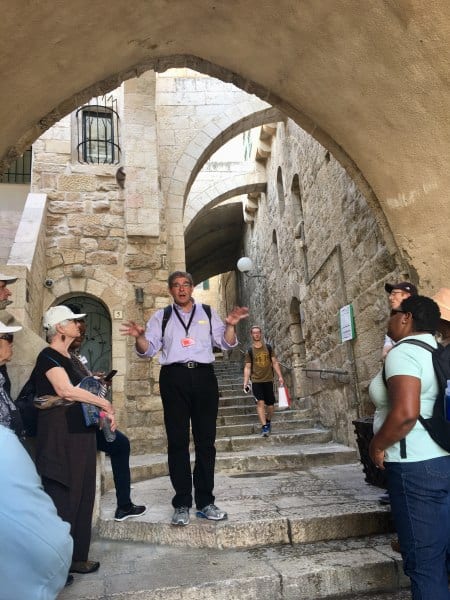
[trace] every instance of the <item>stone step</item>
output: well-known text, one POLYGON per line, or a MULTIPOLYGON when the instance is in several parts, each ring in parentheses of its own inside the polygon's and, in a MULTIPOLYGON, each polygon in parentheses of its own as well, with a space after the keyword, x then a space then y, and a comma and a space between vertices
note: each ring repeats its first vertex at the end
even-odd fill
POLYGON ((339 599, 358 600, 407 600, 409 592, 400 593, 410 584, 402 573, 400 557, 390 549, 388 536, 378 536, 374 538, 358 538, 336 544, 332 542, 289 547, 263 547, 257 550, 208 550, 192 548, 187 553, 184 548, 180 548, 122 541, 108 541, 95 539, 91 546, 90 557, 101 562, 100 571, 87 575, 74 575, 74 583, 60 593, 57 600, 306 600, 339 599), (390 591, 388 596, 378 594, 390 591))
POLYGON ((273 432, 269 437, 262 437, 260 434, 260 427, 257 426, 258 434, 248 435, 224 437, 217 437, 216 442, 216 450, 221 453, 226 452, 237 452, 249 449, 260 449, 266 453, 267 447, 276 446, 289 446, 295 444, 301 444, 324 443, 331 441, 331 433, 329 430, 314 428, 295 431, 288 433, 279 433, 273 432))
MULTIPOLYGON (((223 416, 219 414, 217 421, 217 439, 225 437, 235 436, 256 435, 260 433, 261 426, 259 424, 255 409, 250 411, 246 409, 246 414, 234 414, 240 411, 236 408, 231 416, 223 416)), ((297 417, 304 417, 308 415, 308 411, 284 411, 280 410, 275 413, 273 425, 274 434, 287 430, 291 431, 298 429, 314 428, 316 422, 311 419, 297 417)), ((154 450, 159 453, 166 444, 166 436, 164 426, 153 426, 152 431, 152 438, 148 442, 148 447, 149 451, 154 450)))
POLYGON ((356 460, 357 456, 356 450, 333 442, 312 444, 294 444, 284 447, 277 445, 272 446, 268 444, 263 443, 271 438, 259 438, 261 443, 249 450, 237 452, 222 452, 216 456, 216 472, 239 473, 278 471, 284 471, 294 469, 306 469, 315 466, 347 464, 356 460))
MULTIPOLYGON (((305 470, 312 467, 327 465, 344 465, 357 461, 356 449, 331 442, 324 444, 294 444, 284 447, 277 445, 263 444, 271 438, 258 438, 259 444, 252 448, 238 452, 222 452, 217 454, 216 461, 216 473, 238 474, 253 473, 271 473, 276 471, 297 470, 305 470)), ((145 480, 168 475, 167 454, 147 454, 145 455, 132 455, 130 458, 131 482, 141 482, 145 480)), ((109 460, 107 458, 102 475, 102 490, 113 490, 113 479, 109 460)), ((192 462, 194 457, 191 455, 192 462)))
MULTIPOLYGON (((245 417, 246 423, 237 424, 217 425, 217 438, 232 436, 242 436, 254 434, 260 434, 261 426, 255 415, 253 424, 248 422, 249 418, 245 417)), ((314 419, 295 419, 291 418, 291 420, 278 420, 272 423, 272 430, 274 434, 278 430, 284 431, 313 428, 314 424, 314 419)))
POLYGON ((228 396, 230 395, 225 396, 221 396, 219 400, 219 407, 232 406, 253 406, 254 409, 256 404, 254 398, 247 395, 243 395, 228 396))
MULTIPOLYGON (((235 411, 230 409, 233 407, 224 407, 223 410, 219 409, 219 415, 217 419, 217 426, 228 425, 238 425, 252 423, 257 419, 255 406, 250 412, 246 407, 245 411, 235 411)), ((278 423, 285 425, 284 424, 290 421, 313 420, 315 419, 310 419, 311 415, 311 409, 301 409, 299 410, 276 410, 273 418, 274 426, 278 423)))
POLYGON ((133 501, 149 504, 147 513, 141 517, 118 523, 113 520, 115 505, 115 492, 109 492, 103 496, 99 531, 102 537, 110 539, 123 539, 175 546, 219 548, 255 548, 261 546, 283 544, 302 544, 391 532, 390 509, 378 503, 379 490, 365 484, 360 464, 352 464, 333 467, 312 467, 303 471, 291 471, 283 473, 261 472, 242 476, 217 474, 215 490, 218 505, 228 512, 228 520, 218 523, 196 518, 195 509, 191 510, 191 524, 187 527, 174 527, 169 524, 173 509, 170 503, 173 491, 168 477, 157 478, 135 484, 132 491, 133 501))
MULTIPOLYGON (((256 415, 256 404, 254 403, 252 404, 231 404, 228 406, 219 405, 218 415, 223 416, 228 416, 236 414, 239 415, 247 415, 249 414, 256 415)), ((311 411, 307 414, 312 415, 312 409, 302 406, 295 405, 290 408, 280 408, 275 404, 275 415, 274 419, 278 418, 277 415, 288 414, 292 413, 296 411, 311 411)))

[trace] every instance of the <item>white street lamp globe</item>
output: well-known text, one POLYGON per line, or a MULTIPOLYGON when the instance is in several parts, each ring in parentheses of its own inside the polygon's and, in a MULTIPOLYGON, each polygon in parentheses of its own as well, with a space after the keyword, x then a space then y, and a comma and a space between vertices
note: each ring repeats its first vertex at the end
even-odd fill
POLYGON ((237 262, 237 267, 241 272, 245 273, 251 271, 253 268, 253 264, 252 260, 248 257, 241 257, 237 262))

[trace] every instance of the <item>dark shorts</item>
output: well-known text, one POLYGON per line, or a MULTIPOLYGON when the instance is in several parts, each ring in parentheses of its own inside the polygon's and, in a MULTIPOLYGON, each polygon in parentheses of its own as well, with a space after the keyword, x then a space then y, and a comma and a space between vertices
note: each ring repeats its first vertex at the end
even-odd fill
POLYGON ((275 404, 275 398, 273 388, 273 382, 272 381, 268 382, 259 382, 252 383, 252 390, 256 401, 264 401, 265 405, 270 406, 275 404))

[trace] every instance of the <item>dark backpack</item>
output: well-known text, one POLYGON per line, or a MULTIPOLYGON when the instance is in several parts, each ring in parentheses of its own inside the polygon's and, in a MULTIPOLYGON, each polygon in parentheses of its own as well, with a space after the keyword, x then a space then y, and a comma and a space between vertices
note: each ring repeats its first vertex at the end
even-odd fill
MULTIPOLYGON (((249 355, 251 362, 251 370, 253 370, 253 350, 252 346, 250 347, 249 347, 247 351, 249 355)), ((272 354, 272 348, 270 344, 265 344, 269 354, 269 359, 271 362, 272 354)), ((273 371, 273 366, 272 369, 273 371)))
MULTIPOLYGON (((20 414, 22 420, 25 437, 35 437, 37 433, 38 407, 37 409, 34 402, 36 397, 36 387, 34 379, 35 370, 34 368, 28 380, 24 385, 19 394, 15 402, 15 404, 20 414)), ((48 355, 43 355, 58 366, 61 366, 56 360, 48 355)))
MULTIPOLYGON (((163 338, 167 323, 172 313, 172 305, 169 305, 164 308, 164 310, 162 322, 162 333, 161 337, 163 338)), ((202 304, 203 309, 207 315, 209 320, 210 326, 210 335, 212 335, 211 312, 211 308, 210 306, 206 304, 202 304)))
MULTIPOLYGON (((439 389, 434 404, 432 416, 426 419, 419 415, 418 419, 434 441, 442 448, 450 453, 450 422, 446 420, 445 411, 445 392, 447 385, 447 380, 450 380, 450 345, 444 347, 440 343, 436 349, 424 342, 414 339, 409 339, 398 342, 394 348, 403 343, 407 343, 421 347, 431 352, 433 365, 438 382, 439 389)), ((401 457, 406 459, 406 444, 404 439, 400 441, 400 447, 401 457)), ((382 373, 384 383, 386 384, 385 370, 384 365, 382 373)))
POLYGON ((36 395, 36 387, 31 375, 30 377, 21 390, 15 402, 15 404, 19 412, 23 425, 23 430, 26 437, 35 437, 37 432, 37 418, 38 410, 34 404, 34 402, 36 395))

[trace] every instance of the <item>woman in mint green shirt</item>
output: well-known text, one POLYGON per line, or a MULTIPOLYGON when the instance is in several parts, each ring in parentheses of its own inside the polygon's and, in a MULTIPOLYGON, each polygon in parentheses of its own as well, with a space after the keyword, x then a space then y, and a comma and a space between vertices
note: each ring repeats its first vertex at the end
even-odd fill
MULTIPOLYGON (((438 388, 430 350, 411 344, 403 343, 393 347, 386 357, 385 366, 386 386, 383 381, 381 371, 372 381, 369 388, 369 394, 376 407, 374 422, 374 435, 370 447, 370 455, 377 468, 386 469, 388 490, 390 498, 392 514, 398 534, 405 573, 411 578, 412 600, 450 600, 445 557, 450 539, 450 455, 433 441, 418 419, 419 414, 426 418, 431 416, 438 388)), ((396 343, 410 338, 420 340, 436 348, 434 336, 440 317, 439 307, 432 299, 422 296, 413 296, 404 300, 399 308, 391 311, 388 327, 388 334, 396 343)))

